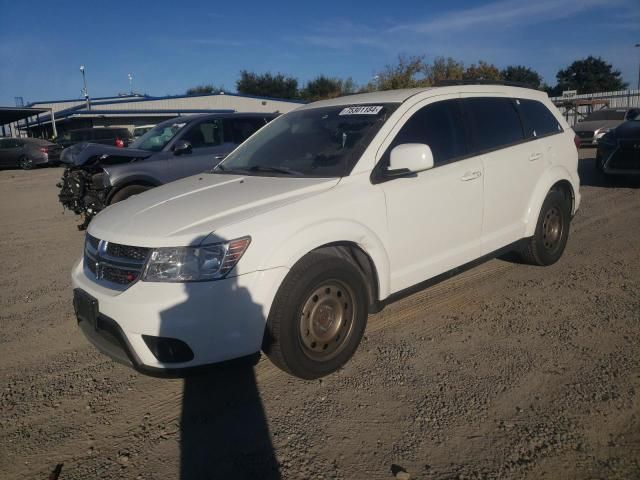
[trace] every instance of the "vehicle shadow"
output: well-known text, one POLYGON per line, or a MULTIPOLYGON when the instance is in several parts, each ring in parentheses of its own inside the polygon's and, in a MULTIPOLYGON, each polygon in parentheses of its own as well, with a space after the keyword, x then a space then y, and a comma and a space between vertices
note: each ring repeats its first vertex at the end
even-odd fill
MULTIPOLYGON (((184 375, 184 380, 180 427, 180 479, 193 479, 235 478, 240 479, 280 479, 279 466, 272 443, 266 415, 256 382, 254 367, 260 353, 223 363, 184 375)), ((186 300, 162 312, 159 337, 177 338, 182 327, 187 330, 196 323, 203 328, 198 328, 198 337, 213 349, 226 349, 245 327, 264 327, 261 306, 253 302, 247 289, 238 286, 234 277, 220 281, 206 282, 209 288, 222 289, 225 303, 241 306, 238 317, 230 319, 239 327, 224 338, 214 325, 223 320, 215 315, 226 309, 216 306, 213 300, 209 312, 195 312, 190 298, 197 293, 202 296, 202 284, 185 283, 186 300), (261 325, 255 319, 260 319, 261 325)))
POLYGON ((581 186, 586 186, 606 188, 640 188, 640 176, 631 176, 605 175, 596 169, 595 164, 595 158, 596 153, 595 148, 588 158, 579 159, 578 170, 581 186))

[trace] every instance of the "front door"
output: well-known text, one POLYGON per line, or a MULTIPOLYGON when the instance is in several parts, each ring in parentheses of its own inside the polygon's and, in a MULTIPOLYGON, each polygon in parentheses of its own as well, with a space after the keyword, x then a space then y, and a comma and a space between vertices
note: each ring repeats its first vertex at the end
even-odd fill
POLYGON ((396 292, 464 264, 480 256, 483 202, 483 169, 481 157, 468 157, 465 132, 458 97, 447 96, 419 103, 407 113, 400 123, 404 122, 381 158, 381 162, 387 162, 391 150, 394 146, 406 143, 421 143, 429 145, 434 157, 434 167, 410 177, 397 178, 379 183, 386 196, 391 274, 391 292, 396 292))

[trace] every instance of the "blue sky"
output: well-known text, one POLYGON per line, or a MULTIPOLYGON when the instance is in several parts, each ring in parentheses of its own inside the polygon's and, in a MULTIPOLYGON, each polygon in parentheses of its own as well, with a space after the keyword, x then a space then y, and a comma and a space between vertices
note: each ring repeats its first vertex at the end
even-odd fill
POLYGON ((21 96, 27 101, 80 97, 82 81, 78 65, 85 64, 91 97, 98 97, 128 91, 127 73, 132 72, 134 90, 154 95, 181 94, 190 86, 210 82, 234 92, 239 70, 282 72, 297 77, 301 83, 319 74, 353 78, 359 85, 368 82, 385 64, 392 63, 400 55, 450 56, 469 64, 483 59, 502 67, 511 64, 524 64, 540 72, 548 83, 555 83, 555 73, 577 59, 592 55, 601 56, 622 72, 625 80, 636 87, 640 50, 632 45, 640 42, 640 0, 504 0, 494 1, 450 0, 446 2, 410 1, 384 1, 258 2, 168 1, 140 2, 111 0, 107 2, 35 1, 0 0, 0 105, 14 105, 14 97, 21 96))

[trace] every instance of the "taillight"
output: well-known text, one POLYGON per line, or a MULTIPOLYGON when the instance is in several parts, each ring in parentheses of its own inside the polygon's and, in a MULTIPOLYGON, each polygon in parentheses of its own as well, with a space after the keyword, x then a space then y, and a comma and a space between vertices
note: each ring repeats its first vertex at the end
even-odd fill
POLYGON ((119 148, 123 148, 124 146, 124 141, 122 139, 118 138, 116 138, 115 142, 115 146, 119 148))
POLYGON ((574 135, 574 142, 576 149, 579 149, 580 147, 581 142, 579 137, 577 136, 579 135, 574 135))
POLYGON ((43 153, 48 153, 48 147, 40 147, 39 150, 43 153))

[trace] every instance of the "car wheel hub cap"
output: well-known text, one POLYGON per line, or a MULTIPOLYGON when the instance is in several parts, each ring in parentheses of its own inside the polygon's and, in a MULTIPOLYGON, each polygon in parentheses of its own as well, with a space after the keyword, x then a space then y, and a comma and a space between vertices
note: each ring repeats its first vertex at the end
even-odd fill
POLYGON ((355 311, 353 303, 354 295, 350 288, 340 282, 334 281, 323 284, 314 290, 303 305, 300 317, 300 338, 304 353, 311 358, 325 360, 338 354, 344 346, 351 332, 355 311))
POLYGON ((562 225, 560 211, 556 206, 547 211, 543 223, 543 245, 548 250, 552 250, 556 248, 562 235, 562 225))

